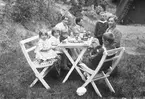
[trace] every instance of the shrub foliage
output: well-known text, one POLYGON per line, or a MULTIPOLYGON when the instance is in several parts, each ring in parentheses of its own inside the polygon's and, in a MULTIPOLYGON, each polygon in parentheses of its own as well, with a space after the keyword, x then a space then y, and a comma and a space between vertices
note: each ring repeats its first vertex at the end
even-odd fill
POLYGON ((17 22, 23 24, 24 24, 31 21, 36 22, 40 21, 48 23, 50 26, 50 24, 53 25, 60 20, 60 14, 56 12, 53 8, 54 2, 53 0, 17 0, 12 2, 12 0, 9 0, 7 3, 6 10, 6 14, 9 19, 12 19, 12 21, 17 22))

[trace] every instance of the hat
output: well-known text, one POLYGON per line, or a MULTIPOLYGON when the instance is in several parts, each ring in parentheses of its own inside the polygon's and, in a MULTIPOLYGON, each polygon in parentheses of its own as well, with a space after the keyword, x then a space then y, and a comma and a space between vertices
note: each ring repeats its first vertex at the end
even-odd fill
POLYGON ((85 94, 87 90, 86 89, 85 87, 79 87, 76 92, 77 92, 78 95, 81 96, 85 94))
POLYGON ((50 30, 46 32, 48 33, 46 34, 51 35, 51 32, 53 31, 50 30))

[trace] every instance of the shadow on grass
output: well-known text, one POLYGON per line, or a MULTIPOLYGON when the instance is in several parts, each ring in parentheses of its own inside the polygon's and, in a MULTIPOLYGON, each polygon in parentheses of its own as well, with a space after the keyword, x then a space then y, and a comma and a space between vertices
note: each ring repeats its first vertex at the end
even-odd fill
MULTIPOLYGON (((99 98, 90 84, 86 87, 87 89, 87 93, 81 97, 76 94, 76 92, 77 88, 81 86, 84 82, 82 81, 80 76, 74 70, 67 81, 63 84, 62 82, 68 71, 62 71, 60 77, 56 77, 57 73, 55 70, 51 70, 51 71, 45 78, 46 82, 50 85, 51 89, 50 90, 46 90, 43 85, 39 82, 31 88, 29 86, 35 78, 34 74, 29 66, 26 61, 26 60, 20 51, 15 51, 17 52, 4 53, 6 54, 1 55, 0 62, 0 99, 92 99, 99 98)), ((131 98, 136 97, 143 97, 145 94, 145 82, 145 67, 144 69, 145 60, 144 62, 145 56, 141 55, 142 56, 130 55, 126 53, 125 53, 121 61, 118 65, 118 74, 115 78, 110 77, 109 79, 116 92, 117 93, 112 93, 106 85, 104 80, 97 81, 96 83, 104 99, 127 97, 131 98)))

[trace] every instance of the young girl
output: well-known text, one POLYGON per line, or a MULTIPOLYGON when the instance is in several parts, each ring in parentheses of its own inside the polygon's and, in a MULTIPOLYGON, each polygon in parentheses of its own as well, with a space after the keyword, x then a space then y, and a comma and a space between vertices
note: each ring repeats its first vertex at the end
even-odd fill
POLYGON ((81 41, 81 38, 79 33, 77 32, 73 32, 73 34, 71 38, 73 41, 74 39, 74 43, 75 42, 81 41))
POLYGON ((59 49, 58 46, 60 43, 60 31, 55 28, 53 28, 51 33, 52 35, 51 39, 52 43, 52 45, 54 49, 56 52, 57 53, 61 53, 60 47, 59 49))
MULTIPOLYGON (((61 69, 65 70, 69 70, 70 68, 66 65, 68 65, 68 59, 65 55, 64 53, 61 53, 60 57, 61 55, 61 69)), ((66 41, 69 37, 68 32, 61 32, 61 35, 59 37, 59 41, 63 43, 65 42, 65 39, 66 41)), ((56 32, 53 33, 52 31, 52 34, 55 38, 57 34, 56 33, 56 32)), ((70 52, 69 48, 68 51, 70 52)), ((57 29, 56 27, 55 29, 57 29)))
POLYGON ((37 61, 38 59, 39 64, 40 64, 45 61, 48 61, 57 57, 57 53, 53 50, 52 41, 50 38, 50 34, 46 33, 44 33, 40 31, 39 34, 39 40, 37 46, 35 50, 36 56, 37 61))
POLYGON ((65 42, 63 41, 69 38, 69 34, 66 32, 62 32, 60 36, 60 42, 65 42))

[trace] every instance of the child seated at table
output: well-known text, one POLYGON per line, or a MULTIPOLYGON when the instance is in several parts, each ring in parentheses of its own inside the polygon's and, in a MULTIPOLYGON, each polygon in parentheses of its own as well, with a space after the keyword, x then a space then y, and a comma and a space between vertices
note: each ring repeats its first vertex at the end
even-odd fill
POLYGON ((52 34, 53 42, 52 42, 54 46, 58 46, 56 45, 60 44, 60 31, 55 28, 53 28, 51 34, 52 34))
POLYGON ((52 34, 51 41, 52 39, 52 44, 53 48, 56 52, 56 53, 60 54, 58 53, 62 53, 61 49, 57 46, 60 44, 60 31, 58 29, 54 28, 53 27, 51 34, 52 34))
POLYGON ((39 35, 39 40, 35 50, 36 56, 36 58, 38 61, 40 65, 42 62, 51 61, 49 60, 53 59, 57 57, 57 53, 53 50, 52 43, 52 39, 49 38, 52 36, 49 36, 51 35, 46 32, 41 32, 40 30, 39 35))
MULTIPOLYGON (((61 68, 64 70, 69 70, 70 68, 69 69, 68 64, 70 64, 70 63, 66 55, 64 54, 65 53, 61 54, 61 60, 62 58, 61 63, 61 68)), ((69 40, 69 36, 68 32, 62 32, 59 39, 60 41, 60 43, 66 43, 67 41, 68 38, 69 40)), ((71 53, 70 50, 71 49, 67 49, 69 53, 71 53)))
MULTIPOLYGON (((90 56, 89 61, 85 62, 87 61, 83 61, 88 67, 94 70, 96 69, 96 65, 97 67, 103 55, 104 49, 109 50, 114 49, 115 48, 113 44, 114 44, 114 35, 111 33, 104 33, 102 38, 103 42, 103 45, 102 46, 98 46, 94 44, 92 47, 92 49, 90 51, 90 56)), ((104 63, 100 70, 101 71, 107 72, 106 71, 108 70, 112 63, 112 61, 107 61, 109 62, 104 63)), ((112 56, 108 56, 107 58, 111 58, 115 56, 113 54, 112 56)))
POLYGON ((62 32, 60 36, 60 42, 65 42, 63 41, 69 38, 69 36, 68 32, 62 32))
POLYGON ((79 33, 78 32, 74 32, 72 37, 74 40, 75 41, 81 41, 81 37, 79 33))
POLYGON ((99 46, 100 46, 99 41, 97 38, 93 38, 92 42, 91 43, 90 47, 88 47, 88 48, 85 54, 84 54, 82 62, 84 62, 88 65, 90 62, 91 56, 92 58, 91 53, 94 49, 95 50, 96 47, 99 46), (88 57, 89 57, 89 58, 88 59, 88 57))

